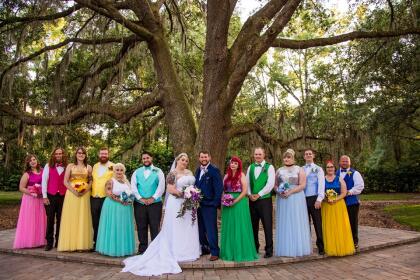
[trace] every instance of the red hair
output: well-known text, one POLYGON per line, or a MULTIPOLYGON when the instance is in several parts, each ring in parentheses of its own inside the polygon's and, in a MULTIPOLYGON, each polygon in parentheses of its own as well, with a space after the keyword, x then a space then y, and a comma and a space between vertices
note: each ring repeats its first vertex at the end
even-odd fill
POLYGON ((233 156, 229 162, 229 164, 226 171, 227 176, 224 182, 224 184, 229 183, 229 181, 231 186, 235 186, 240 179, 242 174, 242 162, 239 157, 233 156), (235 162, 238 163, 238 168, 235 174, 234 176, 231 167, 230 169, 230 164, 231 162, 235 162))
POLYGON ((335 166, 334 162, 332 160, 328 160, 327 159, 326 164, 330 163, 335 166))

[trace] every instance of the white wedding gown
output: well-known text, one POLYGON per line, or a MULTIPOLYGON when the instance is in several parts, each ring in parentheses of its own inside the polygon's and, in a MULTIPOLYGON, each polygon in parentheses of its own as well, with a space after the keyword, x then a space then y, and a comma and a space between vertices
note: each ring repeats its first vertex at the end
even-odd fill
MULTIPOLYGON (((192 225, 192 220, 191 211, 187 211, 181 219, 176 217, 181 205, 184 200, 169 194, 167 199, 161 231, 149 245, 147 249, 143 255, 139 255, 127 258, 123 261, 125 266, 121 272, 130 272, 136 275, 143 276, 156 276, 168 273, 178 273, 183 272, 177 262, 195 261, 200 257, 201 251, 199 242, 198 223, 196 220, 192 225)), ((196 184, 194 176, 189 175, 180 177, 176 181, 176 186, 178 190, 182 190, 183 186, 196 184)))

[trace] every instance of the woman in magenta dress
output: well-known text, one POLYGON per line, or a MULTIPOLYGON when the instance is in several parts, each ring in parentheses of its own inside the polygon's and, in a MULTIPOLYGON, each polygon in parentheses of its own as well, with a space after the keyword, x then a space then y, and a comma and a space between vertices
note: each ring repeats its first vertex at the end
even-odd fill
POLYGON ((42 178, 42 170, 39 161, 35 155, 28 155, 25 160, 25 172, 22 176, 20 181, 19 190, 23 193, 19 215, 13 247, 15 249, 40 247, 46 244, 45 234, 46 230, 46 216, 45 209, 43 204, 41 184, 42 178))

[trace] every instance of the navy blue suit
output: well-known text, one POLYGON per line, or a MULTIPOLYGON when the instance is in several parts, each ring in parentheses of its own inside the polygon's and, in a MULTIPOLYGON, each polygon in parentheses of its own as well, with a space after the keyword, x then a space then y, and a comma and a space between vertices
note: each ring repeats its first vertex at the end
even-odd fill
POLYGON ((206 171, 200 180, 201 169, 199 168, 195 171, 196 185, 201 190, 203 197, 198 210, 198 221, 200 245, 201 245, 203 253, 211 251, 210 252, 212 256, 219 256, 218 236, 217 219, 217 208, 220 207, 221 201, 221 197, 223 190, 223 183, 220 171, 217 167, 209 164, 206 171))

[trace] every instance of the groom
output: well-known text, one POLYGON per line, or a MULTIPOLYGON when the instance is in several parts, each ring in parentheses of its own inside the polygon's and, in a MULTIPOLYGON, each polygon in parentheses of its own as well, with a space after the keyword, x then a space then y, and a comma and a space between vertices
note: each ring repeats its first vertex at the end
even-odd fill
POLYGON ((219 169, 210 163, 211 157, 209 151, 201 151, 199 154, 200 167, 195 171, 196 185, 202 192, 203 198, 198 209, 198 222, 200 243, 203 255, 211 253, 210 261, 214 261, 219 259, 218 233, 217 222, 217 209, 221 203, 221 197, 223 190, 223 183, 219 169))

